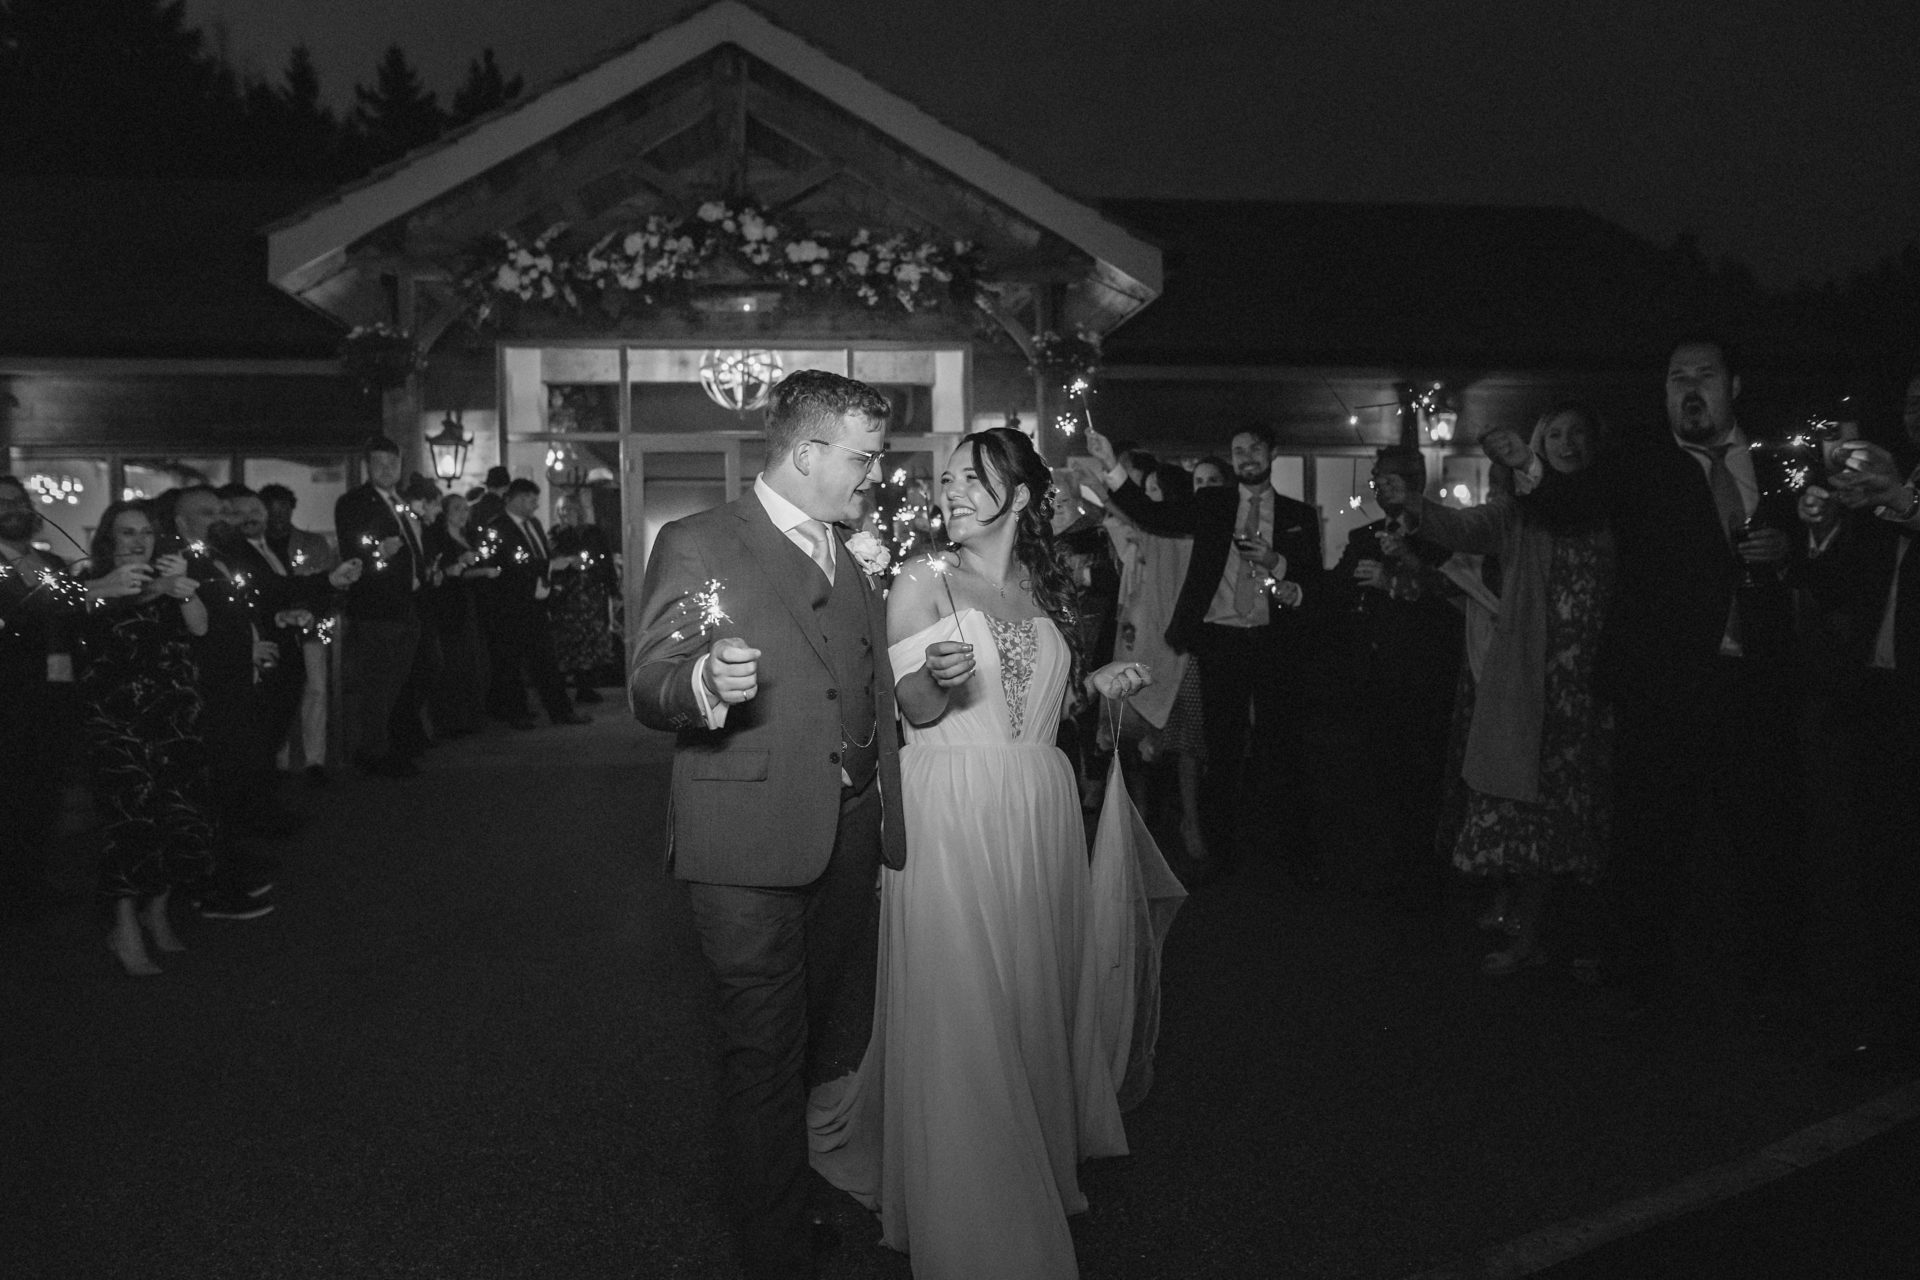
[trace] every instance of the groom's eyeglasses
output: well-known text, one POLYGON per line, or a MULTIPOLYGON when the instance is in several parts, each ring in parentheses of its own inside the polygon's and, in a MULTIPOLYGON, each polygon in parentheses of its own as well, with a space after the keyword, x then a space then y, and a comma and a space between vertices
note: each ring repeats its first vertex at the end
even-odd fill
POLYGON ((886 457, 887 451, 883 449, 874 451, 860 451, 829 441, 808 437, 809 442, 818 444, 847 453, 860 460, 864 471, 871 468, 886 457))

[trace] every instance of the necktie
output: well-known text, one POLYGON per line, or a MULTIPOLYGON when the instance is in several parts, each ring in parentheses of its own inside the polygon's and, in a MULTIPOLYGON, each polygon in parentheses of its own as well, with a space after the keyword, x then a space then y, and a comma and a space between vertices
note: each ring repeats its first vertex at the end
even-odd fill
POLYGON ((835 575, 830 533, 823 522, 811 519, 794 529, 805 541, 809 555, 824 574, 829 584, 833 583, 835 575))
POLYGON ((539 558, 543 560, 551 560, 550 548, 545 538, 544 533, 537 518, 529 518, 526 523, 526 528, 530 536, 531 541, 539 558))
POLYGON ((1707 448, 1710 460, 1708 479, 1723 530, 1731 542, 1736 540, 1747 521, 1747 514, 1738 485, 1725 460, 1732 444, 1724 444, 1707 448))
MULTIPOLYGON (((1236 613, 1244 617, 1255 613, 1261 591, 1258 565, 1244 556, 1237 554, 1230 568, 1234 575, 1234 608, 1236 613)), ((1264 488, 1252 492, 1247 501, 1245 517, 1239 526, 1238 537, 1257 538, 1261 531, 1261 520, 1266 492, 1264 488)))

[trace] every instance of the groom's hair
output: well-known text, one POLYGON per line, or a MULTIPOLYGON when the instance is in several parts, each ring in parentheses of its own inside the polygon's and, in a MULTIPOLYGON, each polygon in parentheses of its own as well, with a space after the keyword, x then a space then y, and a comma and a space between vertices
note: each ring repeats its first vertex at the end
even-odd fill
POLYGON ((891 405, 885 397, 866 383, 824 371, 807 369, 793 372, 772 389, 766 411, 765 435, 769 462, 787 456, 801 440, 813 437, 832 439, 838 435, 839 420, 846 415, 862 415, 873 421, 884 422, 891 416, 891 405))

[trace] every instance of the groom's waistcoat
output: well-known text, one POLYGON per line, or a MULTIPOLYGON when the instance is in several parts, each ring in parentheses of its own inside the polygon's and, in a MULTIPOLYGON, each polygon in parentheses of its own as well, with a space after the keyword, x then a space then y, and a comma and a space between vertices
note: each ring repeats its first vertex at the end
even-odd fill
POLYGON ((827 642, 834 685, 826 693, 838 706, 842 729, 842 767, 856 789, 870 780, 877 766, 876 708, 873 693, 875 666, 873 646, 877 639, 869 634, 867 587, 849 555, 840 550, 834 584, 830 588, 823 574, 815 574, 814 610, 827 642))

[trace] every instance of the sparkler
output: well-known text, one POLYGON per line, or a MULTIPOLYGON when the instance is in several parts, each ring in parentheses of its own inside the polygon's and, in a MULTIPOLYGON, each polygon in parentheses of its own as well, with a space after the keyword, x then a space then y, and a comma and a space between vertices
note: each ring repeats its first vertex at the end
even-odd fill
MULTIPOLYGON (((709 579, 702 590, 690 593, 681 599, 680 609, 693 621, 697 621, 699 634, 704 640, 731 620, 721 603, 722 580, 709 579)), ((670 637, 677 641, 684 638, 684 629, 676 629, 670 637)))
POLYGON ((950 577, 955 565, 947 560, 942 553, 931 553, 926 560, 927 568, 939 579, 949 601, 950 615, 954 622, 955 641, 964 643, 958 608, 951 588, 950 577))

